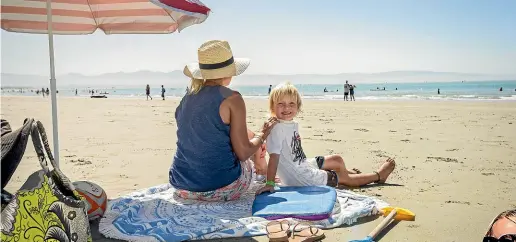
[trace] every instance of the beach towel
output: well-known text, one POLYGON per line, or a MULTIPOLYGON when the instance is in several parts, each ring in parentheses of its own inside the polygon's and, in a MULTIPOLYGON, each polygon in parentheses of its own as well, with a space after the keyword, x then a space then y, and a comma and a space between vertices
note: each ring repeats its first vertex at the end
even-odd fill
POLYGON ((255 197, 255 198, 252 208, 252 215, 254 216, 266 218, 268 220, 274 220, 286 218, 294 218, 312 221, 317 220, 321 220, 329 218, 331 214, 336 201, 336 192, 335 188, 327 186, 293 186, 291 187, 276 187, 274 193, 263 193, 255 197))
MULTIPOLYGON (((255 196, 255 191, 264 185, 254 183, 246 194, 236 201, 218 202, 206 202, 185 200, 174 196, 174 188, 167 184, 160 185, 139 191, 110 201, 104 217, 100 220, 99 230, 105 237, 129 241, 176 241, 256 236, 266 234, 265 226, 269 221, 264 218, 252 216, 252 207, 255 196)), ((337 199, 331 215, 327 220, 310 221, 318 228, 332 228, 344 225, 350 225, 356 222, 358 218, 377 214, 379 210, 388 204, 378 199, 343 190, 337 190, 337 199)))

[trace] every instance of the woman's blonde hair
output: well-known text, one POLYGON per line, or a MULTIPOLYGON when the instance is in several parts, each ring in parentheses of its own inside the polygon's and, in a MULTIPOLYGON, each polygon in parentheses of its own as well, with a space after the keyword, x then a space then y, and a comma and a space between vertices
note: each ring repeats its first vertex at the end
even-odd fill
POLYGON ((191 80, 190 87, 188 91, 189 94, 196 94, 201 90, 204 85, 205 80, 201 79, 192 78, 191 80))
POLYGON ((297 89, 294 85, 289 82, 285 82, 278 85, 271 90, 271 92, 269 96, 269 111, 271 115, 271 116, 275 116, 274 109, 274 105, 280 101, 283 97, 287 96, 295 100, 297 104, 298 112, 301 112, 302 104, 302 100, 300 95, 297 89))
POLYGON ((224 78, 214 79, 201 79, 191 78, 190 88, 189 89, 188 94, 196 94, 205 86, 205 82, 208 81, 214 81, 216 82, 224 80, 224 78))

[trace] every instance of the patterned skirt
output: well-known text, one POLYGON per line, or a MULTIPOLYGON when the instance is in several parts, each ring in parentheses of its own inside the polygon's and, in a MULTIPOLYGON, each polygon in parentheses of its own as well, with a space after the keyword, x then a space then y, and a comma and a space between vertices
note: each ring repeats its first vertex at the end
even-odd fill
POLYGON ((250 160, 246 160, 248 161, 241 162, 241 174, 239 178, 232 183, 228 185, 218 189, 212 191, 200 192, 194 192, 185 190, 177 189, 175 191, 175 195, 184 199, 194 200, 209 201, 223 201, 236 200, 240 198, 249 188, 252 182, 253 168, 253 162, 250 160))

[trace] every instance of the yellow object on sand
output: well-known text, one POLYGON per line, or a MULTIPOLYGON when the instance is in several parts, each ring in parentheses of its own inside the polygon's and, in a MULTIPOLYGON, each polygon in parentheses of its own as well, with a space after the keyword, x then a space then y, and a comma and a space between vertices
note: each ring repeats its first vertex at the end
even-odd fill
POLYGON ((388 215, 393 209, 397 209, 397 213, 395 217, 393 218, 396 220, 411 221, 415 221, 415 217, 416 215, 414 213, 407 209, 396 207, 386 207, 381 209, 382 213, 384 217, 388 215))

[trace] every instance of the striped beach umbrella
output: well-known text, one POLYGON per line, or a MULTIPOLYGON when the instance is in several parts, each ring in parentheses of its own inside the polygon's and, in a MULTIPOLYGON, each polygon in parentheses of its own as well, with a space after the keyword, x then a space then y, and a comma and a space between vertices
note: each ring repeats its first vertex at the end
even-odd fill
POLYGON ((151 34, 170 33, 183 29, 194 24, 202 23, 208 16, 210 10, 199 1, 177 0, 50 0, 1 0, 1 28, 10 32, 31 33, 49 33, 48 17, 52 17, 52 34, 90 34, 100 29, 107 34, 138 34, 147 33, 151 34), (48 15, 47 4, 51 9, 51 15, 48 15))
POLYGON ((10 32, 41 34, 48 34, 49 44, 50 72, 50 83, 52 106, 53 140, 56 161, 59 162, 59 151, 57 109, 53 35, 79 35, 90 34, 100 29, 107 34, 165 34, 180 31, 189 26, 202 23, 207 19, 210 9, 198 0, 1 0, 1 28, 10 32))

